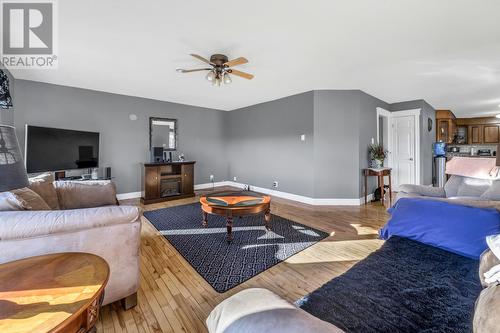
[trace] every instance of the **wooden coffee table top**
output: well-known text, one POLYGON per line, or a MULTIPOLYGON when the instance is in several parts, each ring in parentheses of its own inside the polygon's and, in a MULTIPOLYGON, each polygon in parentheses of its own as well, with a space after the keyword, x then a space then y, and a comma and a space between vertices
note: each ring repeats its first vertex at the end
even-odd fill
POLYGON ((255 192, 247 191, 225 191, 221 192, 215 192, 201 197, 200 202, 202 205, 229 208, 243 208, 261 205, 265 205, 270 203, 270 196, 260 194, 255 192))
POLYGON ((57 327, 56 331, 73 318, 80 315, 102 291, 106 284, 109 276, 109 267, 105 260, 93 254, 81 253, 61 253, 28 258, 0 265, 0 332, 4 333, 37 332, 48 332, 57 327))

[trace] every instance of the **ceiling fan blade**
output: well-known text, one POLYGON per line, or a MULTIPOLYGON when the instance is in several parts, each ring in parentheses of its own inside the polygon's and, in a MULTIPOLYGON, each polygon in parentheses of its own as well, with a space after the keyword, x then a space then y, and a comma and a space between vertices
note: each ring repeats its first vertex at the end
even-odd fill
POLYGON ((250 80, 254 78, 254 75, 244 72, 232 69, 231 68, 228 72, 237 76, 243 77, 244 78, 250 80))
POLYGON ((193 57, 196 58, 201 61, 211 65, 214 66, 216 65, 205 58, 199 55, 195 54, 189 54, 193 57))
POLYGON ((223 64, 226 65, 224 66, 230 67, 243 64, 248 63, 248 61, 247 59, 243 57, 240 57, 229 61, 223 64))
POLYGON ((175 70, 180 73, 188 73, 192 72, 203 71, 212 70, 212 68, 208 68, 192 69, 182 69, 180 68, 175 70))

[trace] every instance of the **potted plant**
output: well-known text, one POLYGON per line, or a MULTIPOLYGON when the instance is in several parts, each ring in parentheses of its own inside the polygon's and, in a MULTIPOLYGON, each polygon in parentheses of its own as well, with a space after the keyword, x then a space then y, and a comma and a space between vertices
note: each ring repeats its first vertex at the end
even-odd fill
POLYGON ((388 152, 389 151, 385 150, 383 146, 379 144, 371 144, 369 147, 369 152, 371 163, 371 167, 374 168, 382 168, 383 166, 384 160, 386 159, 388 152))

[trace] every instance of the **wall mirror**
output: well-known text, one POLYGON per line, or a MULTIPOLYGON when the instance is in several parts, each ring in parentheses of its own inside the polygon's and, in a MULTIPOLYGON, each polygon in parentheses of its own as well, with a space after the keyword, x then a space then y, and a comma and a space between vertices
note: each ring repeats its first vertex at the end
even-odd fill
POLYGON ((156 148, 163 148, 163 151, 173 151, 177 149, 177 119, 172 119, 152 117, 150 119, 150 150, 152 151, 156 148))

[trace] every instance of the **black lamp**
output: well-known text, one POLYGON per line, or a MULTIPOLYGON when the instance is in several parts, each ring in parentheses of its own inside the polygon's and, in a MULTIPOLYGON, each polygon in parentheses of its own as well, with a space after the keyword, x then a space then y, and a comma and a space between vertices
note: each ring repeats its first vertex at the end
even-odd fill
POLYGON ((13 106, 12 101, 12 99, 9 90, 9 80, 7 74, 5 74, 3 70, 0 69, 0 108, 3 109, 8 109, 12 107, 13 106))
POLYGON ((27 174, 26 172, 14 127, 0 124, 0 192, 2 192, 25 187, 29 185, 27 174))

